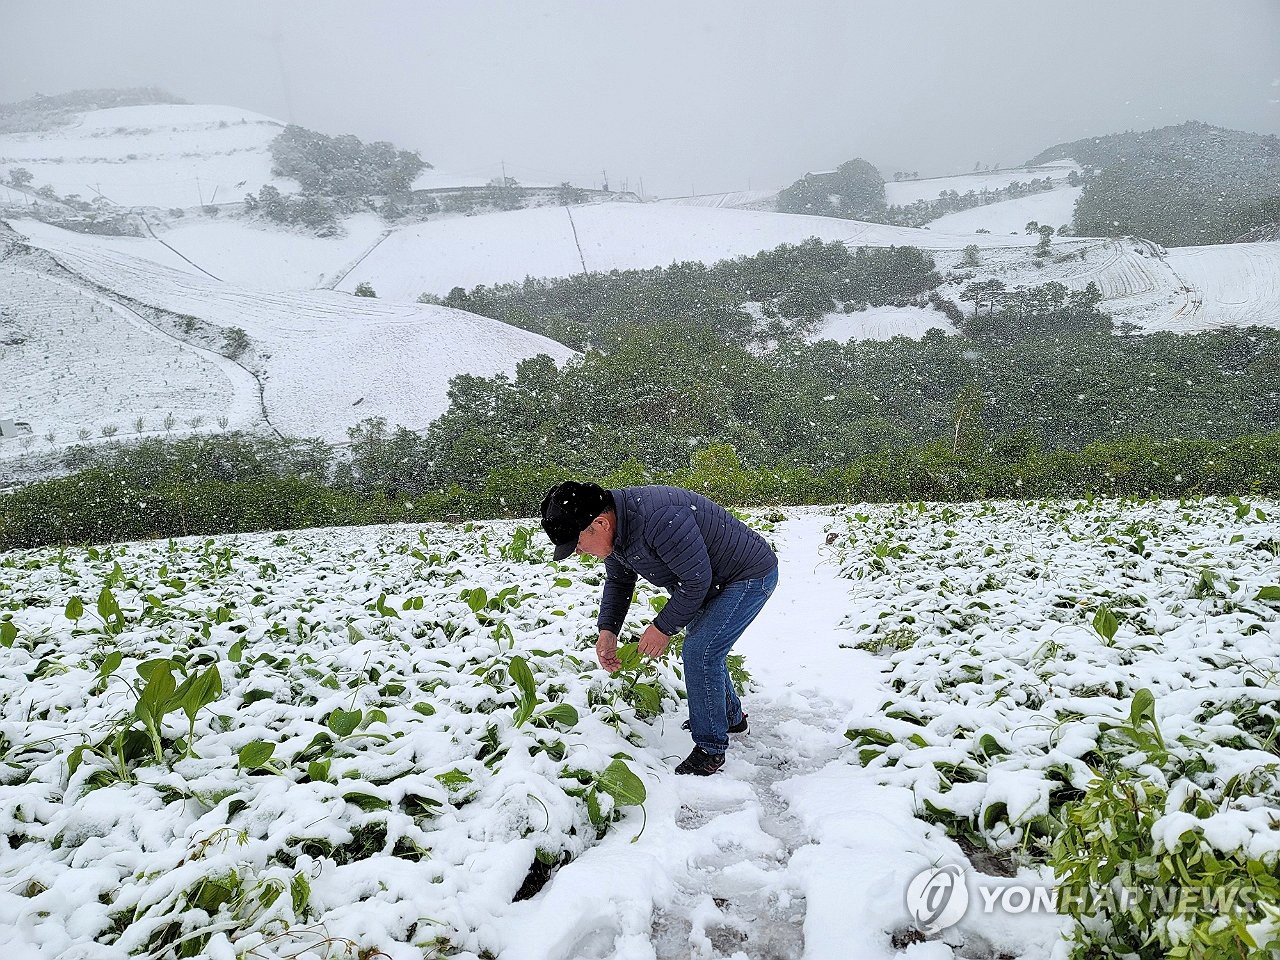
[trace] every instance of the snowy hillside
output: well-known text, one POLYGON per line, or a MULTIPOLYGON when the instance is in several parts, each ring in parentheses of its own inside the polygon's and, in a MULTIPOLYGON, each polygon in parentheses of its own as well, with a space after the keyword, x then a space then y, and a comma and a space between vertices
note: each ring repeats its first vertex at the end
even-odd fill
POLYGON ((718 208, 757 209, 769 209, 776 200, 777 191, 755 190, 665 198, 655 202, 670 205, 718 208))
MULTIPOLYGON (((1023 252, 983 249, 979 268, 964 271, 976 280, 999 279, 1010 289, 1056 281, 1078 290, 1093 282, 1104 296, 1102 307, 1120 322, 1128 322, 1148 331, 1165 330, 1182 333, 1234 325, 1260 325, 1280 328, 1280 244, 1263 242, 1166 249, 1142 240, 1088 240, 1054 238, 1051 257, 1040 266, 1023 252)), ((941 292, 955 299, 964 284, 948 284, 941 292)), ((947 264, 959 263, 954 256, 947 264)))
POLYGON ((940 193, 952 191, 962 195, 972 191, 995 190, 1007 187, 1014 182, 1026 183, 1033 179, 1064 181, 1071 171, 1079 171, 1078 165, 1071 161, 1062 161, 1041 166, 1007 169, 911 180, 885 182, 886 204, 902 206, 923 200, 929 201, 937 199, 940 193))
POLYGON ((882 306, 849 313, 831 313, 820 320, 809 340, 827 339, 844 342, 851 340, 887 340, 898 335, 918 339, 933 327, 948 333, 955 332, 949 319, 941 312, 930 308, 882 306))
POLYGON ((306 230, 285 230, 262 221, 227 218, 186 217, 154 232, 161 242, 135 247, 134 254, 174 267, 172 251, 221 280, 246 287, 265 290, 301 290, 331 287, 369 250, 391 231, 378 215, 369 213, 344 218, 342 235, 319 237, 306 230))
POLYGON ((657 204, 607 203, 565 208, 542 208, 428 222, 396 229, 338 288, 350 291, 360 281, 370 282, 380 295, 409 300, 424 292, 443 294, 453 287, 516 281, 528 276, 567 276, 587 270, 599 271, 660 266, 687 259, 706 262, 755 253, 785 243, 798 243, 810 237, 874 246, 913 245, 929 249, 958 250, 975 241, 992 247, 1028 247, 1035 239, 1024 235, 979 237, 837 219, 752 211, 657 204))
MULTIPOLYGON (((69 395, 115 381, 128 399, 100 412, 122 426, 140 415, 153 425, 176 401, 166 395, 158 408, 142 389, 134 354, 115 346, 94 357, 91 377, 85 375, 84 352, 92 346, 97 310, 116 326, 139 327, 119 298, 167 312, 168 317, 147 317, 171 336, 190 316, 201 325, 197 333, 221 339, 233 327, 246 331, 253 350, 242 362, 259 374, 259 380, 231 373, 232 386, 199 386, 175 370, 171 379, 193 391, 189 406, 242 426, 257 408, 259 382, 267 421, 281 433, 344 442, 347 428, 368 417, 383 416, 393 423, 422 428, 447 408, 447 381, 456 373, 492 374, 513 371, 518 360, 545 353, 562 362, 573 352, 556 342, 483 317, 445 308, 356 297, 325 291, 302 293, 255 291, 214 280, 188 265, 165 266, 124 253, 124 239, 86 236, 35 222, 18 221, 15 227, 70 272, 77 287, 58 311, 30 312, 25 291, 8 286, 0 296, 7 312, 22 314, 27 346, 46 377, 54 370, 79 371, 62 392, 69 395)), ((14 418, 29 421, 38 435, 51 428, 64 443, 61 425, 83 418, 88 399, 80 397, 64 408, 34 407, 14 418)), ((17 358, 6 352, 0 362, 0 375, 19 375, 17 358)), ((48 281, 37 278, 28 282, 48 290, 48 281)), ((214 375, 201 367, 200 384, 214 375)))
POLYGON ((50 185, 59 196, 78 195, 86 201, 101 197, 117 207, 193 208, 205 204, 238 202, 267 183, 286 191, 296 190, 296 184, 272 176, 268 146, 284 125, 268 117, 229 106, 157 104, 114 108, 83 113, 65 125, 41 131, 0 135, 0 171, 20 166, 32 173, 32 188, 50 185))
POLYGON ((65 277, 54 276, 13 259, 0 261, 0 377, 4 381, 2 417, 30 423, 31 435, 0 442, 0 454, 47 448, 52 444, 112 435, 131 437, 217 428, 222 417, 226 426, 251 427, 261 422, 253 376, 227 358, 183 342, 161 331, 128 308, 65 277))
POLYGON ((1054 227, 1071 224, 1075 205, 1083 188, 1066 186, 1046 192, 1037 193, 944 215, 930 222, 927 228, 952 233, 975 233, 979 230, 986 230, 993 234, 1022 233, 1029 220, 1054 227))

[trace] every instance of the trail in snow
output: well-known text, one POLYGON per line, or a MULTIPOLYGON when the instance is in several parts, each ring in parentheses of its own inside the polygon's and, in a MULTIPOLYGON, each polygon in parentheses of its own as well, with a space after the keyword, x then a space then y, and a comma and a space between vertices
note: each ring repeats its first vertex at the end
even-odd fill
POLYGON ((760 687, 744 698, 752 729, 732 743, 725 769, 717 779, 679 778, 675 787, 681 803, 675 824, 712 842, 693 845, 707 851, 689 860, 673 877, 676 893, 669 907, 655 911, 651 942, 657 959, 750 957, 754 960, 799 960, 805 953, 806 900, 789 867, 793 853, 813 841, 775 787, 780 782, 817 771, 836 759, 843 743, 843 718, 852 706, 880 697, 876 673, 849 674, 849 663, 862 657, 838 646, 845 633, 837 627, 846 604, 820 601, 844 597, 849 590, 826 553, 824 530, 830 515, 813 512, 781 526, 778 545, 781 572, 778 590, 739 644, 760 687))
POLYGON ((317 285, 316 289, 334 290, 392 234, 392 229, 384 229, 373 243, 368 246, 357 258, 346 267, 338 271, 332 279, 327 281, 323 280, 317 285))

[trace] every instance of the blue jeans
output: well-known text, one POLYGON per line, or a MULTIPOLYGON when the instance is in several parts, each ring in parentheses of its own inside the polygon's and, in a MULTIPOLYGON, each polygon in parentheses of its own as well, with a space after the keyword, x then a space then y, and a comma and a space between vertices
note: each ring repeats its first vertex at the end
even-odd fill
POLYGON ((779 574, 776 568, 764 577, 733 582, 703 608, 686 627, 682 650, 691 732, 695 744, 706 752, 723 754, 728 748, 728 726, 740 722, 743 716, 741 704, 729 677, 727 657, 733 645, 761 610, 776 588, 779 574))

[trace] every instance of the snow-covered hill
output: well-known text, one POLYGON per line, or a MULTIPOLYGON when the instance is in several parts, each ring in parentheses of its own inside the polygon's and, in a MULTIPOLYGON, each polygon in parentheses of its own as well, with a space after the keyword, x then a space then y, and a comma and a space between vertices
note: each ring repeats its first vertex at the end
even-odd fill
POLYGON ((21 167, 32 173, 32 187, 51 186, 59 196, 78 195, 86 201, 100 197, 119 207, 187 208, 241 201, 246 193, 255 193, 267 183, 286 191, 297 190, 295 182, 272 176, 269 145, 284 124, 248 110, 216 105, 156 104, 105 109, 82 113, 66 124, 43 131, 0 135, 0 170, 21 167))
POLYGON ((923 200, 936 200, 940 193, 953 191, 962 196, 970 191, 995 190, 1004 188, 1015 182, 1026 183, 1034 179, 1047 179, 1064 182, 1071 171, 1079 171, 1078 165, 1071 161, 1060 161, 1042 166, 1004 169, 986 172, 978 172, 949 176, 890 182, 885 183, 886 202, 891 205, 906 205, 923 200))
MULTIPOLYGON (((979 268, 964 273, 976 280, 999 279, 1010 289, 1056 281, 1078 290, 1093 282, 1104 296, 1102 307, 1120 322, 1127 322, 1149 331, 1191 332, 1233 325, 1257 325, 1280 327, 1280 243, 1246 243, 1165 249, 1153 243, 1132 238, 1081 241, 1054 238, 1051 257, 1040 264, 1024 252, 983 249, 979 268)), ((943 294, 955 298, 964 283, 944 286, 943 294)), ((953 256, 945 265, 955 265, 959 260, 953 256)))
POLYGON ((769 210, 776 201, 777 191, 756 190, 730 192, 665 198, 656 202, 664 204, 682 206, 769 210))
POLYGON ((266 420, 283 433, 343 442, 348 427, 373 415, 421 429, 446 409, 448 379, 459 372, 486 375, 512 371, 520 359, 546 353, 560 363, 573 353, 561 344, 489 319, 446 308, 357 297, 331 292, 267 292, 219 282, 187 264, 167 266, 124 252, 125 239, 86 236, 35 222, 21 221, 15 225, 36 249, 47 253, 71 275, 16 257, 24 286, 5 284, 0 307, 21 316, 27 352, 22 358, 7 351, 0 359, 0 381, 20 376, 36 381, 70 371, 57 405, 45 405, 33 388, 23 394, 32 407, 2 414, 30 422, 37 436, 53 429, 57 442, 67 442, 72 424, 99 432, 104 418, 122 427, 141 415, 152 425, 182 402, 193 416, 226 417, 235 427, 253 424, 260 382, 266 420), (193 352, 215 363, 189 342, 163 348, 178 396, 158 390, 140 360, 141 344, 163 339, 149 324, 168 332, 192 326, 192 342, 218 341, 230 328, 243 328, 253 347, 243 363, 259 373, 259 381, 227 371, 223 357, 221 380, 206 365, 194 364, 193 352), (48 293, 54 280, 63 283, 66 295, 58 308, 31 307, 33 290, 48 293), (95 410, 91 401, 103 387, 111 402, 95 410), (165 311, 167 316, 147 316, 147 307, 165 311), (105 350, 97 342, 117 340, 105 350))
POLYGON ((428 222, 396 229, 338 288, 351 291, 358 282, 369 281, 380 295, 409 300, 424 292, 443 294, 453 287, 518 281, 527 276, 542 277, 566 276, 581 272, 654 267, 687 260, 708 262, 749 254, 813 237, 869 246, 912 245, 935 250, 959 250, 973 242, 992 247, 1027 247, 1035 241, 1033 237, 957 234, 838 219, 731 209, 655 204, 607 203, 565 208, 541 208, 428 222))
POLYGON ((918 339, 933 327, 948 333, 955 331, 945 314, 931 308, 882 306, 851 313, 830 313, 822 319, 809 340, 827 339, 844 342, 852 340, 888 340, 896 336, 904 336, 918 339))
POLYGON ((32 434, 0 443, 0 452, 24 452, 76 440, 117 434, 127 437, 217 428, 222 417, 226 426, 251 427, 260 424, 256 385, 251 374, 223 356, 182 342, 157 328, 128 308, 64 276, 57 276, 13 258, 0 261, 0 375, 5 400, 0 416, 31 424, 32 434))
POLYGON ((927 228, 951 233, 975 233, 981 229, 994 234, 1022 233, 1029 220, 1054 227, 1071 224, 1075 205, 1083 188, 1065 186, 1053 190, 1002 201, 944 215, 930 222, 927 228))
POLYGON ((188 217, 154 229, 158 241, 132 247, 135 254, 176 267, 172 260, 183 258, 221 280, 260 290, 300 290, 330 288, 369 250, 390 232, 388 225, 377 214, 367 213, 344 218, 342 233, 331 237, 319 237, 308 231, 283 229, 262 221, 237 218, 188 217))

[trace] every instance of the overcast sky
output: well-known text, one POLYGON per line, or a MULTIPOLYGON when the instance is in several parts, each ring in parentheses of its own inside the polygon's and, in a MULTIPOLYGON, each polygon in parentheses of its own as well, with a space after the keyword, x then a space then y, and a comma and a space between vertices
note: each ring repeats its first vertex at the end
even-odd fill
POLYGON ((205 2, 2 0, 0 9, 0 101, 89 87, 158 85, 191 102, 232 104, 327 132, 393 141, 445 170, 497 175, 500 161, 521 181, 598 183, 607 168, 611 185, 667 195, 782 186, 804 173, 863 156, 890 178, 897 169, 933 174, 971 170, 976 162, 1015 165, 1055 142, 1194 119, 1262 133, 1280 133, 1280 0, 1073 0, 1054 4, 1015 0, 951 2, 792 0, 633 0, 557 0, 501 3, 424 0, 213 0, 205 2))

